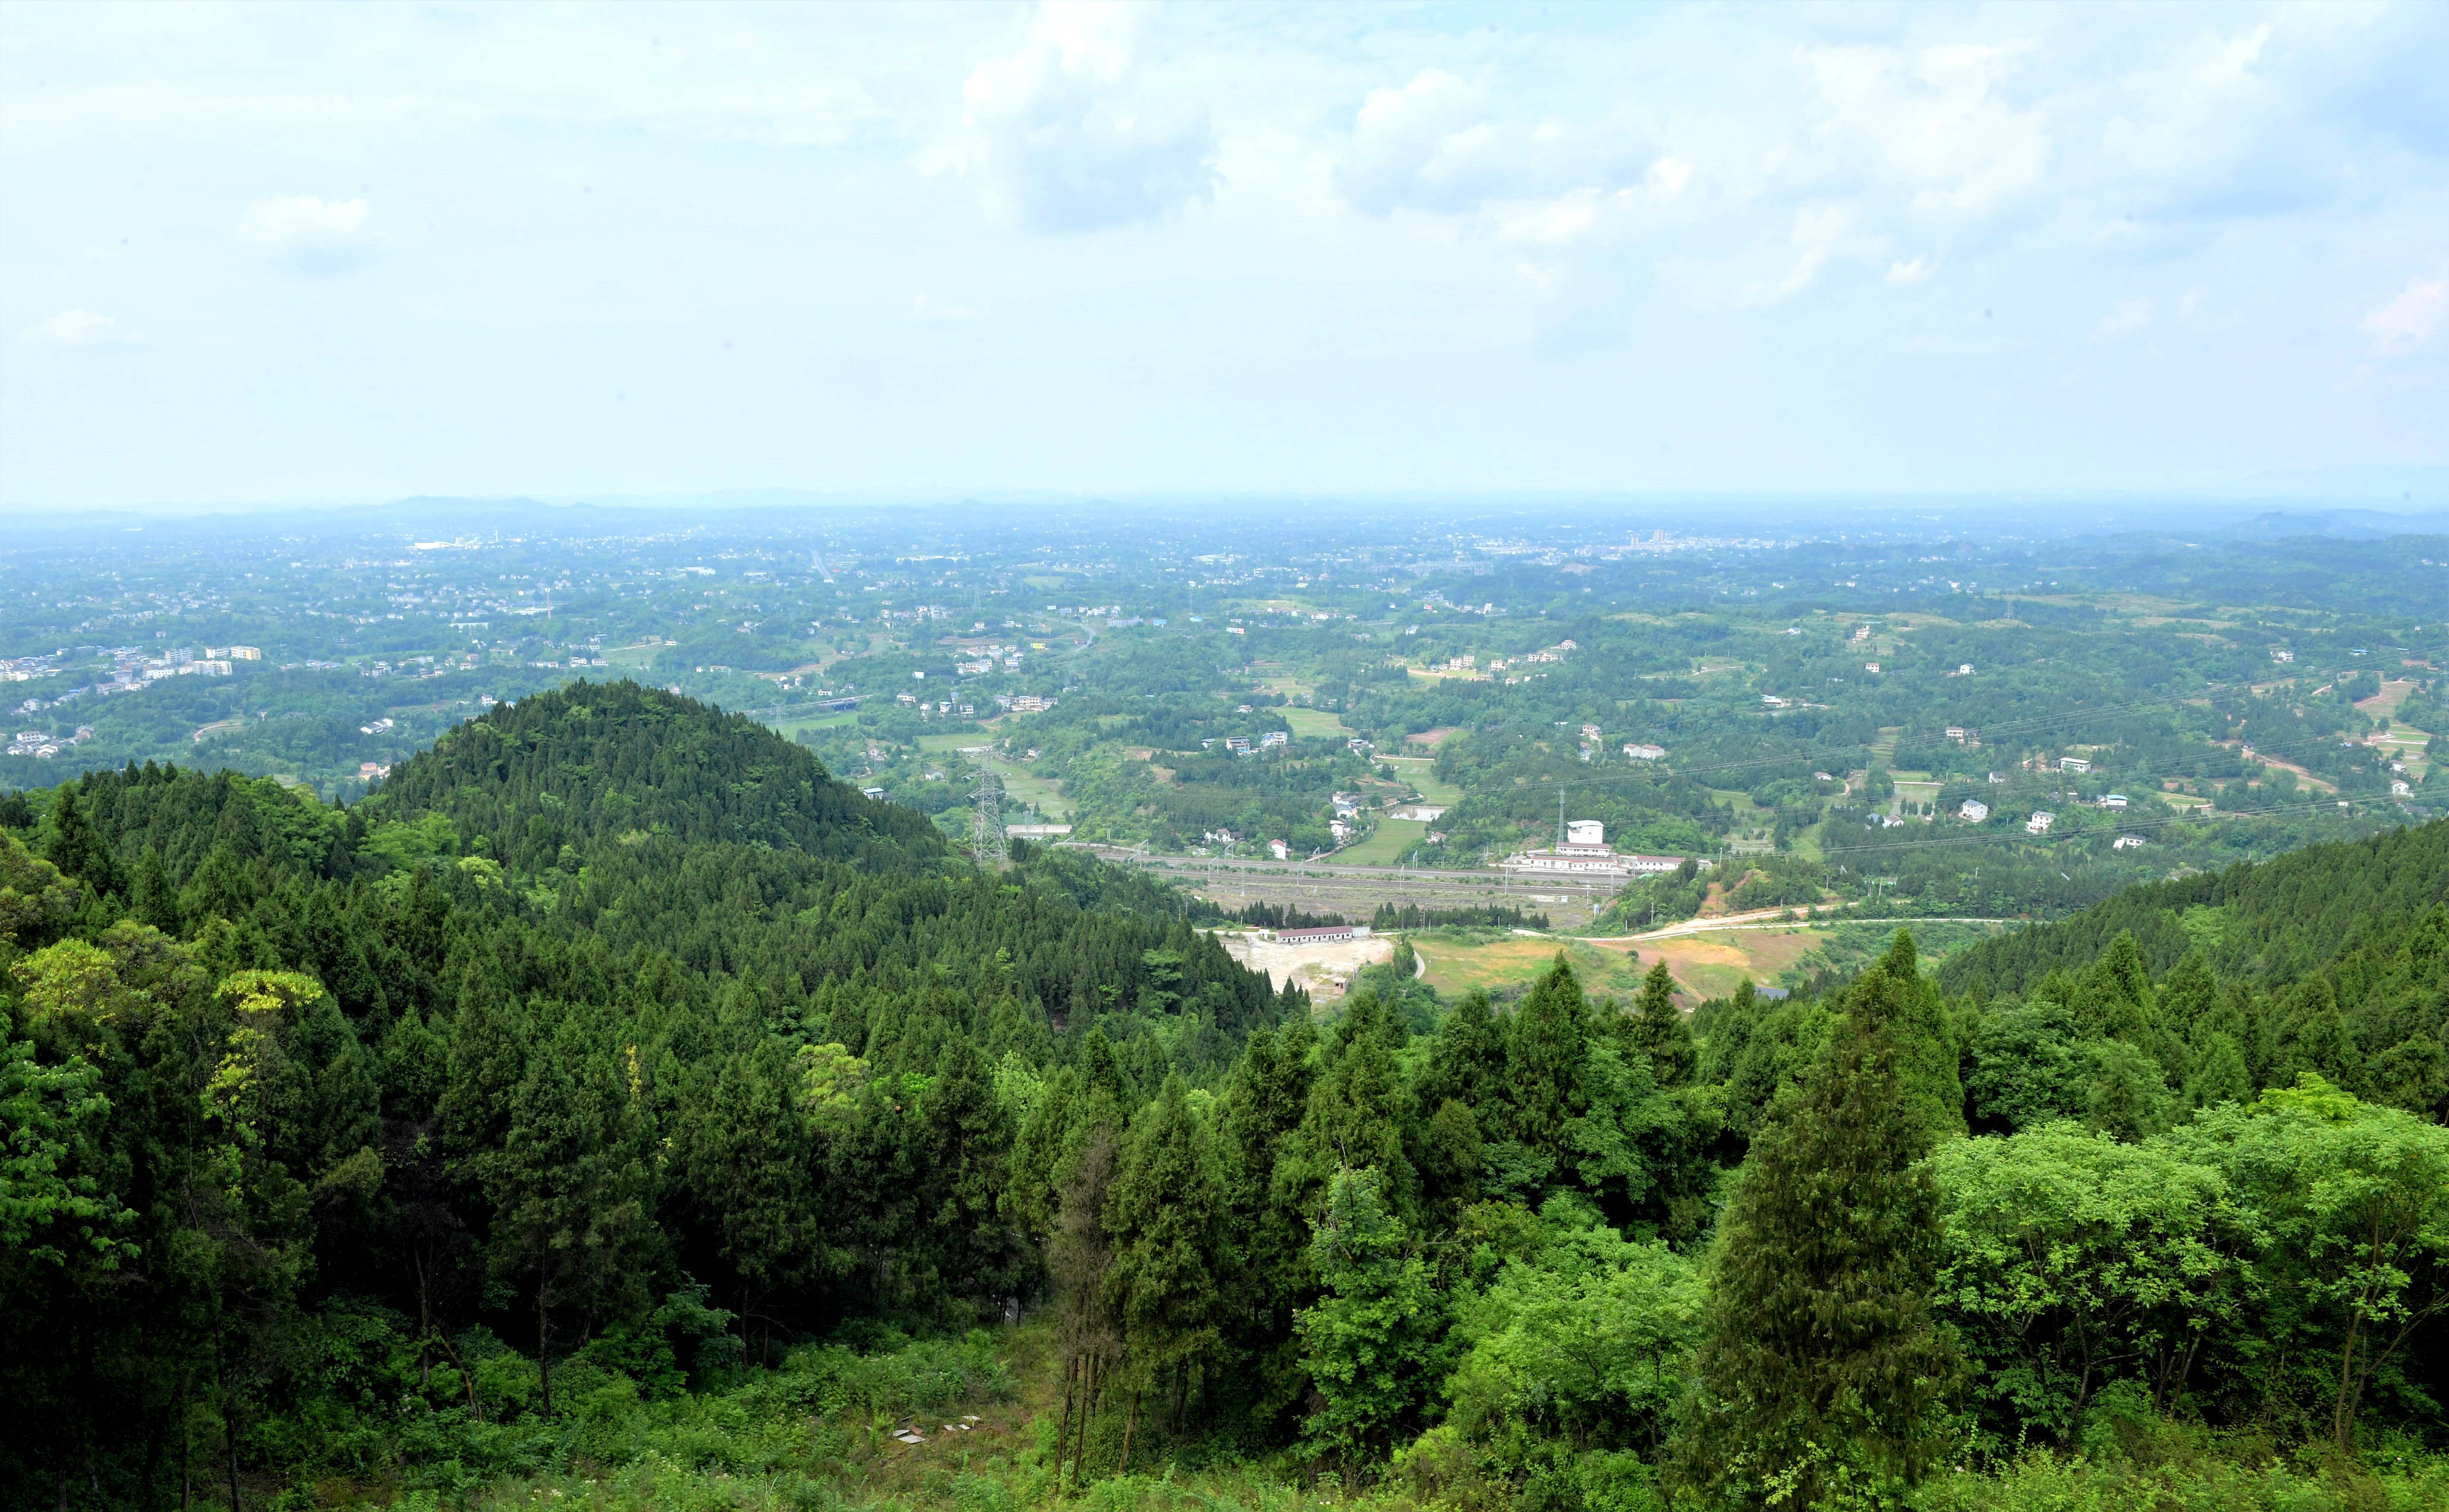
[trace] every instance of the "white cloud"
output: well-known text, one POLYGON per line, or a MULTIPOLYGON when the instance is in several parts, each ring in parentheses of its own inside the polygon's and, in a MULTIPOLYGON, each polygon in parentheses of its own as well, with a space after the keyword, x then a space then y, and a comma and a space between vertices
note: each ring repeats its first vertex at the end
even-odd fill
MULTIPOLYGON (((1439 68, 1428 67, 1402 86, 1372 90, 1361 104, 1347 151, 1336 170, 1336 183, 1348 203, 1364 212, 1383 215, 1400 208, 1448 214, 1473 212, 1494 201, 1586 197, 1643 180, 1644 163, 1631 134, 1610 122, 1581 126, 1552 118, 1529 124, 1491 119, 1488 90, 1439 68)), ((1693 175, 1692 164, 1670 158, 1647 163, 1647 183, 1669 196, 1681 193, 1693 175)))
POLYGON ((2120 300, 2095 328, 2095 339, 2110 341, 2148 328, 2155 318, 2156 309, 2154 300, 2147 297, 2120 300))
POLYGON ((1144 86, 1135 64, 1137 35, 1145 13, 1138 6, 1051 0, 1041 8, 1020 51, 977 68, 965 83, 965 121, 974 138, 991 205, 1005 219, 1033 230, 1078 231, 1152 220, 1211 195, 1217 180, 1215 137, 1205 115, 1144 86))
POLYGON ((345 270, 369 260, 377 249, 367 229, 371 212, 366 199, 326 200, 311 195, 284 195, 257 200, 242 214, 238 230, 239 240, 265 252, 283 264, 300 272, 326 273, 345 270))
POLYGON ((1858 253, 1872 250, 1875 243, 1856 233, 1857 215, 1851 206, 1838 203, 1811 203, 1797 207, 1785 239, 1787 251, 1777 259, 1785 263, 1784 275, 1752 282, 1743 292, 1740 303, 1756 306, 1777 303, 1810 287, 1831 257, 1842 251, 1858 253))
POLYGON ((1899 259, 1892 261, 1885 277, 1886 282, 1895 287, 1913 287, 1926 281, 1935 269, 1935 264, 1928 258, 1917 257, 1909 259, 1899 259))
POLYGON ((942 301, 923 292, 914 297, 910 312, 910 318, 924 322, 959 322, 976 319, 978 313, 974 308, 942 301))
POLYGON ((113 317, 84 309, 72 309, 56 314, 21 333, 21 339, 38 344, 70 348, 96 349, 138 345, 137 339, 113 317))
POLYGON ((1824 110, 1823 134, 1861 133, 1876 146, 1886 166, 1911 186, 1913 209, 1921 214, 1983 214, 1996 209, 2040 182, 2052 158, 2052 141, 2037 110, 2016 110, 1996 89, 2016 68, 2023 48, 1952 43, 1910 51, 1895 48, 1851 47, 1822 49, 1807 55, 1824 110))
POLYGON ((2372 354, 2387 357, 2409 354, 2430 341, 2441 330, 2445 305, 2449 303, 2449 275, 2428 278, 2414 277, 2391 301, 2370 312, 2359 325, 2371 339, 2372 354))
POLYGON ((1565 244, 1585 237, 1597 225, 1603 206, 1601 192, 1586 187, 1502 217, 1497 229, 1501 238, 1509 241, 1552 245, 1565 244))

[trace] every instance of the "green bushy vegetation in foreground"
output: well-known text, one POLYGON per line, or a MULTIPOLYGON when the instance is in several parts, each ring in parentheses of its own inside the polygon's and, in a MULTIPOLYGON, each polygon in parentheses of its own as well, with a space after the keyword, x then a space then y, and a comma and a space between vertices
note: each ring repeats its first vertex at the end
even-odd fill
POLYGON ((1772 1003, 1745 987, 1687 1020, 1661 966, 1629 1004, 1588 997, 1563 958, 1514 1005, 1355 994, 1331 1023, 1236 966, 1147 879, 1031 849, 982 873, 918 818, 866 802, 772 735, 665 695, 622 686, 545 695, 464 727, 354 812, 233 777, 130 768, 48 793, 0 826, 0 1383, 21 1429, 0 1443, 0 1502, 13 1506, 856 1506, 1369 1502, 1476 1509, 2439 1505, 2449 1354, 2449 1151, 2439 1045, 2449 1038, 2449 826, 2380 835, 1975 950, 1953 997, 1901 932, 1855 974, 1772 1003), (2282 930, 2287 897, 2352 901, 2352 928, 2282 930))

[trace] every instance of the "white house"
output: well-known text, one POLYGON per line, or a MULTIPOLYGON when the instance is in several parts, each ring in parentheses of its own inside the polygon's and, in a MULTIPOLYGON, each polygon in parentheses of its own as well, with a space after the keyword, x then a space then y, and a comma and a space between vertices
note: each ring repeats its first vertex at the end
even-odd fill
POLYGON ((1571 847, 1599 847, 1605 845, 1603 822, 1591 820, 1569 821, 1567 828, 1567 844, 1571 847))
POLYGON ((2087 775, 2092 769, 2092 762, 2088 758, 2065 756, 2060 759, 2059 766, 2061 771, 2087 775))
POLYGON ((1968 822, 1978 823, 1986 821, 1990 810, 1986 804, 1975 799, 1965 799, 1959 810, 1960 816, 1968 822))
POLYGON ((1271 839, 1267 843, 1270 853, 1275 860, 1283 861, 1289 859, 1289 844, 1282 839, 1271 839))
POLYGON ((1321 943, 1368 938, 1372 935, 1372 926, 1347 924, 1292 928, 1274 928, 1261 930, 1262 937, 1281 943, 1321 943))
POLYGON ((2054 813, 2043 811, 2032 814, 2025 825, 2029 833, 2038 834, 2048 832, 2054 820, 2054 813))
POLYGON ((2146 842, 2142 836, 2128 834, 2121 834, 2112 843, 2112 850, 2120 850, 2142 848, 2146 842))
POLYGON ((2129 801, 2126 795, 2121 794, 2110 794, 2103 796, 2099 801, 2101 808, 2122 810, 2128 807, 2129 801))
POLYGON ((1658 745, 1637 742, 1628 742, 1622 748, 1623 754, 1629 759, 1648 761, 1662 759, 1666 754, 1664 748, 1658 745))

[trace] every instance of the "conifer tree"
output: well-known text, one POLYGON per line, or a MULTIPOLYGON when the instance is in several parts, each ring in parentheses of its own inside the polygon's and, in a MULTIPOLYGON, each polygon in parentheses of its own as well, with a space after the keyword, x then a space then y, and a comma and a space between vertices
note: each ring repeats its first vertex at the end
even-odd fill
POLYGON ((1401 1028, 1374 995, 1364 991, 1352 998, 1330 1056, 1311 1085, 1302 1124, 1287 1140, 1271 1183, 1271 1197, 1291 1222, 1307 1223, 1331 1174, 1344 1164, 1366 1164, 1379 1172, 1386 1200, 1398 1212, 1411 1212, 1417 1199, 1418 1182, 1408 1154, 1413 1113, 1408 1087, 1396 1058, 1401 1028))
POLYGON ((1894 1011, 1906 998, 1892 967, 1912 963, 1903 946, 1848 992, 1844 1014, 1803 1085, 1781 1100, 1760 1134, 1722 1222, 1711 1263, 1708 1331, 1695 1366, 1700 1385, 1678 1449, 1679 1473, 1690 1483, 1746 1503, 1767 1501, 1797 1507, 1820 1505, 1835 1486, 1911 1483, 1928 1465, 1956 1366, 1951 1347, 1930 1317, 1929 1299, 1942 1248, 1939 1192, 1922 1158, 1933 1147, 1932 1116, 1914 1095, 1908 1056, 1916 1021, 1894 1011))
POLYGON ((1697 1069, 1698 1057, 1686 1018, 1674 1001, 1674 984, 1665 960, 1654 964, 1645 978, 1630 1026, 1633 1047, 1649 1057, 1657 1085, 1668 1089, 1688 1084, 1697 1069))
POLYGON ((492 1266, 498 1275, 526 1279, 534 1304, 544 1413, 550 1416, 551 1319, 557 1308, 590 1311, 631 1299, 642 1284, 657 1237, 651 1221, 652 1174, 644 1158, 642 1124, 635 1087, 623 1087, 608 1058, 576 1053, 551 1043, 535 1053, 511 1101, 510 1127, 499 1150, 481 1162, 494 1208, 492 1266))
POLYGON ((762 1339, 761 1305, 770 1292, 805 1275, 818 1258, 811 1121, 795 1105, 793 1066, 781 1043, 769 1041, 727 1058, 715 1077, 703 1078, 681 1131, 683 1192, 718 1237, 719 1249, 740 1279, 737 1311, 744 1341, 753 1332, 762 1339))
POLYGON ((1504 1026, 1495 1019, 1485 988, 1473 988, 1452 1006, 1440 1026, 1416 1092, 1422 1113, 1433 1115, 1447 1100, 1456 1101, 1471 1111, 1481 1135, 1492 1138, 1502 1136, 1506 1100, 1506 1050, 1504 1026))
POLYGON ((1006 1113, 996 1099, 990 1067, 974 1043, 964 1037, 947 1043, 922 1105, 919 1134, 926 1185, 924 1219, 940 1244, 943 1277, 957 1293, 993 1301, 1009 1292, 1012 1245, 1004 1223, 997 1215, 998 1197, 1006 1183, 1011 1136, 1006 1113))
POLYGON ((174 936, 180 931, 182 925, 176 891, 171 885, 158 847, 147 846, 138 860, 131 884, 131 907, 133 915, 140 921, 174 936))
POLYGON ((1509 1038, 1507 1070, 1515 1137, 1537 1157, 1561 1161, 1567 1154, 1566 1125, 1588 1108, 1584 1071, 1588 1049, 1588 1011, 1579 981, 1560 951, 1551 967, 1526 995, 1514 1018, 1509 1038))
POLYGON ((1908 931, 1899 928, 1887 951, 1846 990, 1845 1013, 1876 1021, 1889 1036, 1907 1103, 1932 1139, 1962 1134, 1966 1129, 1958 1053, 1945 1002, 1936 985, 1920 976, 1916 947, 1908 931))
POLYGON ((64 876, 83 883, 97 895, 115 891, 117 877, 108 845, 95 829, 80 799, 80 784, 72 782, 58 787, 49 816, 50 832, 44 854, 64 876))
POLYGON ((1159 1094, 1133 1118, 1115 1178, 1106 1199, 1103 1219, 1113 1243, 1113 1261, 1105 1278, 1135 1378, 1140 1386, 1171 1384, 1178 1398, 1187 1387, 1186 1368, 1215 1341, 1222 1306, 1224 1232, 1214 1157, 1207 1134, 1193 1115, 1181 1078, 1169 1076, 1159 1094))

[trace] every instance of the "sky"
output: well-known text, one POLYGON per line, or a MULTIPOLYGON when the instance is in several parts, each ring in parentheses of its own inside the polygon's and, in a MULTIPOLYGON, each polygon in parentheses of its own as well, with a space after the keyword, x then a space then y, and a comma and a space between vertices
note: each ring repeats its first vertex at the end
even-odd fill
POLYGON ((0 6, 0 509, 273 504, 436 495, 588 498, 788 488, 846 497, 2117 493, 2449 476, 2449 5, 47 5, 0 6))

